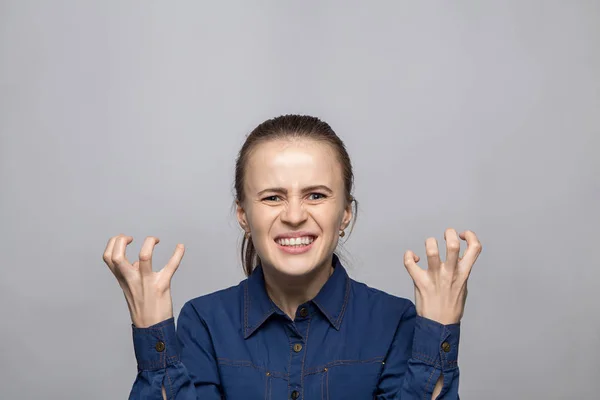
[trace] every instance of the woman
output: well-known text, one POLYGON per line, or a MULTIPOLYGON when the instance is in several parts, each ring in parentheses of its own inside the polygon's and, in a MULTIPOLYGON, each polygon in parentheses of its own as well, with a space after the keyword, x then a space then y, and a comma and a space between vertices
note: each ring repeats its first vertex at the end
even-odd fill
POLYGON ((130 395, 131 399, 341 399, 458 399, 458 372, 457 361, 460 328, 467 292, 466 283, 471 269, 482 248, 474 233, 445 230, 446 260, 441 262, 436 240, 430 237, 426 242, 428 269, 418 267, 419 257, 409 250, 404 254, 404 263, 415 284, 416 308, 411 301, 390 295, 350 279, 334 250, 353 218, 352 167, 344 145, 327 123, 310 116, 288 115, 264 121, 248 137, 237 158, 235 177, 237 219, 245 234, 242 246, 242 261, 248 278, 236 286, 190 300, 183 306, 175 329, 169 283, 184 254, 184 245, 177 245, 174 255, 160 272, 152 272, 152 252, 159 239, 147 237, 133 266, 126 259, 125 248, 134 238, 123 235, 110 238, 103 257, 123 289, 130 310, 138 373, 130 395), (460 239, 466 240, 467 248, 463 258, 459 257, 460 239))

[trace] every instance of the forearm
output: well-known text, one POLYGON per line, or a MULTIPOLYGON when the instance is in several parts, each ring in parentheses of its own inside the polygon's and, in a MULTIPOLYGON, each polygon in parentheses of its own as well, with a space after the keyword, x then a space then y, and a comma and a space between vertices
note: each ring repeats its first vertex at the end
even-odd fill
POLYGON ((205 325, 199 324, 195 325, 192 318, 196 318, 192 307, 187 303, 181 310, 176 331, 173 318, 147 328, 133 328, 134 348, 138 365, 138 373, 130 394, 129 400, 216 400, 222 398, 219 387, 217 365, 211 350, 210 336, 201 328, 205 325), (202 371, 201 378, 193 373, 191 368, 202 371))
POLYGON ((400 325, 395 344, 391 348, 386 360, 379 385, 377 398, 386 399, 417 400, 428 399, 458 400, 459 369, 457 362, 460 331, 459 325, 445 326, 430 320, 420 317, 416 317, 412 308, 405 317, 406 323, 400 325), (412 343, 402 339, 413 333, 413 339, 412 343))
POLYGON ((440 393, 443 386, 443 373, 438 379, 434 388, 433 393, 431 399, 434 400, 435 400, 440 393))

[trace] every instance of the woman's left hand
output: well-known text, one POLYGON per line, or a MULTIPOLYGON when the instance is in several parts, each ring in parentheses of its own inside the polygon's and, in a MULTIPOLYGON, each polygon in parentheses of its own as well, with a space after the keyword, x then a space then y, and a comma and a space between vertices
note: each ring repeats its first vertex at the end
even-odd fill
POLYGON ((463 315, 467 294, 467 283, 472 267, 482 250, 482 246, 477 237, 472 231, 466 231, 459 234, 453 229, 449 228, 445 232, 444 237, 446 241, 446 260, 442 262, 439 255, 437 240, 431 236, 425 241, 428 267, 425 271, 416 264, 421 259, 411 251, 407 251, 404 256, 404 264, 413 280, 415 287, 415 299, 417 314, 445 325, 459 323, 463 315), (460 247, 460 239, 467 241, 467 248, 462 258, 459 257, 460 247))

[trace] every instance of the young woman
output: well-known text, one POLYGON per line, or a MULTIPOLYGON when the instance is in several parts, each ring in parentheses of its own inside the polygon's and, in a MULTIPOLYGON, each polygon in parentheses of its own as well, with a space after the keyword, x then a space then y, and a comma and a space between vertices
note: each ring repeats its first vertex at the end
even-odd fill
POLYGON ((131 264, 125 256, 126 247, 134 239, 120 234, 109 240, 103 258, 120 283, 130 311, 138 372, 129 399, 217 400, 278 399, 458 399, 459 370, 457 365, 460 325, 467 294, 467 279, 482 247, 473 231, 445 230, 446 256, 442 262, 435 238, 425 240, 428 269, 418 267, 419 257, 409 250, 404 255, 404 264, 415 284, 416 307, 410 300, 393 296, 351 279, 335 253, 339 238, 343 237, 355 214, 352 165, 344 145, 327 123, 310 116, 288 115, 265 121, 249 135, 239 154, 235 174, 237 218, 245 234, 241 252, 247 278, 235 286, 190 300, 183 306, 175 328, 169 282, 184 256, 184 245, 178 245, 170 261, 159 273, 152 270, 152 252, 159 238, 146 237, 137 261, 131 264), (460 239, 466 240, 467 248, 463 257, 459 257, 460 239))

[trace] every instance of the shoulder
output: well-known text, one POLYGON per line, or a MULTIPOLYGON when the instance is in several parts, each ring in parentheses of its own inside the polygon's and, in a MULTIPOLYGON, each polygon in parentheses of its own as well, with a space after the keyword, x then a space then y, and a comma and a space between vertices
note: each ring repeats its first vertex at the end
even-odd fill
POLYGON ((181 314, 188 313, 192 313, 205 320, 212 320, 220 316, 223 317, 225 313, 228 314, 234 313, 241 308, 242 301, 244 294, 244 289, 247 279, 243 279, 239 284, 219 290, 193 298, 187 301, 183 306, 181 310, 181 314))
POLYGON ((350 278, 350 286, 354 302, 362 306, 367 306, 370 312, 379 316, 395 316, 394 320, 400 316, 405 318, 409 318, 416 312, 414 304, 411 300, 403 297, 396 296, 386 292, 350 278))

